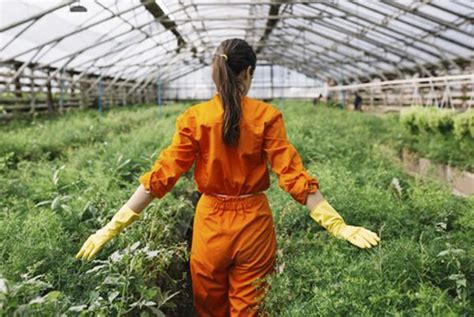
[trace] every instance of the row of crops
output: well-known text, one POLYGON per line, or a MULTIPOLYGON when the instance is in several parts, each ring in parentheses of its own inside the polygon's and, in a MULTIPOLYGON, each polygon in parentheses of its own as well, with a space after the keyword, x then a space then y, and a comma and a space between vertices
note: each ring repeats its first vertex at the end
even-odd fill
POLYGON ((454 109, 441 108, 433 107, 413 106, 401 112, 401 123, 414 134, 422 132, 438 133, 448 135, 452 135, 457 139, 470 138, 474 138, 474 110, 470 109, 464 112, 458 112, 454 109))
MULTIPOLYGON (((185 105, 174 105, 159 109, 145 106, 111 110, 101 117, 92 111, 71 113, 61 117, 14 122, 2 128, 0 144, 0 172, 2 176, 0 226, 0 315, 25 314, 50 316, 59 312, 68 315, 112 315, 125 314, 149 316, 186 316, 191 314, 192 304, 188 266, 190 229, 196 200, 191 173, 186 174, 164 199, 154 201, 131 227, 108 245, 93 262, 77 262, 73 256, 88 235, 107 222, 138 185, 138 176, 150 167, 160 150, 169 144, 176 116, 184 109, 185 105)), ((400 146, 424 133, 413 134, 400 125, 397 117, 380 118, 370 115, 312 106, 309 102, 287 101, 275 103, 284 113, 289 138, 300 152, 307 168, 319 178, 322 192, 348 222, 364 226, 379 233, 382 239, 380 247, 363 251, 331 237, 311 220, 306 210, 278 188, 275 177, 268 194, 277 228, 279 250, 277 272, 270 280, 272 287, 264 305, 272 316, 380 315, 419 316, 433 315, 448 316, 473 314, 474 276, 473 249, 474 199, 453 197, 447 187, 407 176, 393 158, 400 146)), ((470 164, 468 158, 459 154, 458 165, 470 164)), ((428 148, 424 155, 435 155, 439 148, 428 148)))
POLYGON ((411 150, 420 155, 439 163, 452 165, 464 170, 474 171, 474 109, 462 112, 458 112, 453 109, 440 109, 436 107, 430 107, 414 106, 402 111, 400 117, 400 122, 403 128, 399 139, 398 146, 411 150))

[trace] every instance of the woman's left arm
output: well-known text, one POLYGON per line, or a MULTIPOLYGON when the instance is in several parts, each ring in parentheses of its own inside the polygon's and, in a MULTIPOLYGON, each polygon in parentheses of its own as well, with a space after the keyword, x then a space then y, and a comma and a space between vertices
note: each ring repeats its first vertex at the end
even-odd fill
POLYGON ((135 191, 129 199, 103 228, 98 230, 87 239, 75 257, 78 259, 89 260, 95 256, 103 247, 106 243, 116 236, 126 227, 138 219, 140 212, 155 198, 148 193, 141 184, 135 191))

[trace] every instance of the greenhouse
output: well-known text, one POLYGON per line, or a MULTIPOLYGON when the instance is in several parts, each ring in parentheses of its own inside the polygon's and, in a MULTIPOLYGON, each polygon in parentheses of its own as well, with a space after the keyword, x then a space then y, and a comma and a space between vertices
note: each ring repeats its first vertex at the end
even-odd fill
POLYGON ((316 0, 312 1, 258 0, 4 0, 0 2, 0 194, 0 316, 466 316, 474 315, 474 3, 462 0, 316 0))

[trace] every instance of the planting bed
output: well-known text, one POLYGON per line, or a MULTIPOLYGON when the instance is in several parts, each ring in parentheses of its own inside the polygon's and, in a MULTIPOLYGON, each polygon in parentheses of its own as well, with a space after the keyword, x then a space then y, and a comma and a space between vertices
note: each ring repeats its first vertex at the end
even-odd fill
MULTIPOLYGON (((88 263, 77 262, 73 257, 87 236, 106 223, 138 185, 138 176, 149 168, 161 149, 170 143, 176 116, 185 108, 182 104, 159 109, 145 106, 112 110, 101 117, 90 111, 74 113, 52 119, 39 119, 32 122, 13 122, 1 128, 0 153, 0 172, 2 176, 0 226, 0 315, 24 314, 49 315, 57 313, 93 315, 132 314, 182 316, 189 314, 192 303, 187 270, 189 232, 196 197, 190 173, 186 174, 163 200, 155 200, 135 224, 104 248, 95 261, 88 263)), ((397 118, 390 116, 385 119, 369 115, 313 106, 308 102, 274 102, 284 113, 288 136, 301 154, 307 168, 319 179, 322 192, 349 223, 364 226, 379 233, 382 239, 380 246, 371 250, 359 250, 345 242, 332 238, 312 221, 306 209, 277 187, 275 176, 268 195, 276 223, 279 247, 277 273, 269 279, 272 287, 264 304, 272 316, 375 316, 386 315, 409 316, 467 316, 473 314, 474 278, 473 248, 474 242, 474 199, 454 197, 446 186, 410 177, 383 150, 387 145, 396 147, 403 133, 397 118)))

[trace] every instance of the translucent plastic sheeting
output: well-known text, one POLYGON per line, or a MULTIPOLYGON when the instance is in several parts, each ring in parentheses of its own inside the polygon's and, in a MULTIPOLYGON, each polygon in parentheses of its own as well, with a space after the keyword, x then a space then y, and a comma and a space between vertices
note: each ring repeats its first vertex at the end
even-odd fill
POLYGON ((331 77, 348 82, 369 81, 375 78, 386 79, 387 74, 398 77, 416 73, 426 76, 465 72, 473 55, 473 25, 469 22, 474 16, 472 1, 437 0, 427 1, 406 0, 388 1, 354 1, 338 0, 318 1, 224 0, 158 0, 154 1, 166 15, 156 19, 139 0, 91 0, 79 2, 88 9, 86 13, 70 13, 70 4, 51 11, 67 1, 51 0, 5 0, 0 2, 0 58, 3 64, 15 61, 26 62, 106 76, 128 79, 150 79, 167 82, 188 74, 209 64, 215 49, 222 40, 233 37, 244 38, 257 50, 260 60, 289 68, 321 81, 331 77), (164 27, 165 22, 173 22, 175 27, 164 27), (178 36, 185 42, 179 43, 178 36))
MULTIPOLYGON (((300 73, 281 66, 271 66, 266 64, 257 66, 253 77, 251 89, 248 94, 254 98, 278 98, 282 97, 291 98, 314 98, 322 93, 322 83, 319 79, 310 78, 300 73)), ((211 77, 211 67, 204 67, 204 68, 175 80, 165 87, 164 94, 164 99, 196 99, 201 100, 209 98, 214 94, 216 89, 211 77)))

